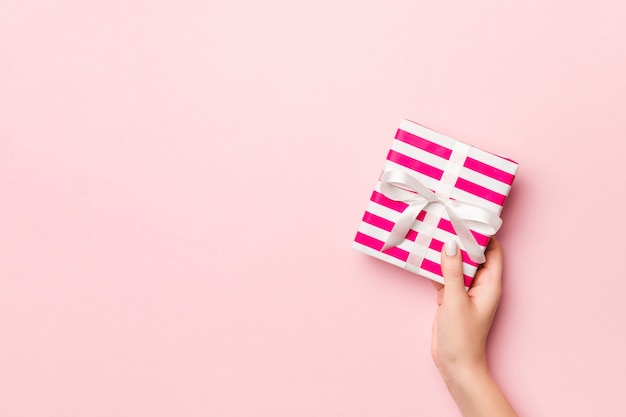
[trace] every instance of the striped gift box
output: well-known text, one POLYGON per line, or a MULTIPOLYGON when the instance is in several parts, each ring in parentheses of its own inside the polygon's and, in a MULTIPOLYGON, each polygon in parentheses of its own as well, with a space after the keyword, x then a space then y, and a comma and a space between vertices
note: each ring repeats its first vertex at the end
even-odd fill
MULTIPOLYGON (((454 205, 465 205, 491 213, 500 221, 499 217, 519 166, 516 162, 484 151, 431 130, 409 120, 402 120, 385 162, 383 173, 377 183, 353 243, 355 249, 438 282, 443 282, 440 264, 440 254, 443 244, 456 236, 462 251, 464 276, 466 286, 470 285, 478 267, 477 257, 469 254, 463 240, 459 241, 461 234, 454 228, 455 219, 451 218, 445 204, 428 204, 416 216, 409 219, 410 227, 399 244, 383 249, 390 236, 392 230, 410 204, 385 193, 383 179, 388 177, 384 173, 393 172, 397 175, 415 178, 426 188, 436 195, 438 201, 450 202, 454 205)), ((473 246, 482 258, 491 234, 486 232, 471 221, 465 221, 466 229, 474 240, 473 246)), ((412 192, 416 197, 421 193, 400 186, 403 192, 412 192)))

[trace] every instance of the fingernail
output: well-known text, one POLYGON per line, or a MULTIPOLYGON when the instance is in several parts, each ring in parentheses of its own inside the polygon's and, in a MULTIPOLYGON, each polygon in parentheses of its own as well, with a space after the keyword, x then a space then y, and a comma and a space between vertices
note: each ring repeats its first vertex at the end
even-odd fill
POLYGON ((458 248, 456 240, 452 239, 446 243, 445 247, 446 255, 449 256, 455 256, 457 253, 458 248))

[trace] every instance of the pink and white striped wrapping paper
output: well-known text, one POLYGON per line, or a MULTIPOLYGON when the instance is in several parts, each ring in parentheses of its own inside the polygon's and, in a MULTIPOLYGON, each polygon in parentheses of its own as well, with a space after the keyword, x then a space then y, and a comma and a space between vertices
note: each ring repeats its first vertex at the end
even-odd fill
MULTIPOLYGON (((423 184, 438 195, 454 200, 475 204, 500 214, 518 169, 518 163, 468 145, 407 120, 402 120, 385 162, 384 170, 392 169, 411 173, 423 184)), ((440 263, 440 252, 444 243, 457 235, 443 206, 429 205, 419 214, 402 243, 382 252, 383 245, 394 225, 408 204, 388 198, 381 193, 379 178, 353 243, 353 248, 366 254, 406 269, 438 282, 443 282, 440 263), (407 260, 416 244, 426 251, 419 268, 408 267, 407 260)), ((465 285, 469 287, 479 265, 471 260, 461 244, 465 285)), ((490 238, 470 229, 483 252, 490 238)))

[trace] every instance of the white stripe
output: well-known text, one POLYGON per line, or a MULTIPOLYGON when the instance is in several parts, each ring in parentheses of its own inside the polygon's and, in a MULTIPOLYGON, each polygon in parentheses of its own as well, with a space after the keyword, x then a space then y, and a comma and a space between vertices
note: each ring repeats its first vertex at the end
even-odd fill
POLYGON ((453 149, 448 163, 442 176, 441 181, 436 192, 445 198, 449 198, 460 174, 464 162, 469 151, 470 146, 460 142, 456 142, 453 149))
MULTIPOLYGON (((386 231, 375 226, 369 224, 365 222, 361 222, 358 231, 366 235, 376 239, 384 242, 391 233, 386 231)), ((400 245, 395 246, 408 252, 409 252, 413 246, 413 242, 405 239, 400 245)))
POLYGON ((411 250, 411 254, 407 260, 407 264, 415 268, 420 266, 427 250, 429 247, 436 232, 439 223, 441 219, 441 214, 444 210, 444 207, 440 205, 432 205, 427 208, 432 208, 436 210, 428 211, 422 223, 417 225, 421 233, 419 232, 411 250))
POLYGON ((387 239, 390 233, 384 230, 369 224, 370 223, 363 222, 359 225, 358 232, 359 232, 374 238, 383 242, 387 239))
POLYGON ((475 147, 473 147, 470 151, 469 155, 470 157, 493 167, 497 168, 510 174, 515 175, 519 167, 517 163, 507 160, 501 157, 491 153, 487 152, 475 147))
POLYGON ((357 242, 353 242, 352 248, 358 251, 368 255, 382 260, 391 264, 399 267, 404 268, 405 262, 384 253, 375 250, 367 246, 361 244, 357 242))
POLYGON ((391 209, 387 207, 372 201, 371 200, 368 206, 367 211, 371 213, 395 223, 400 218, 401 213, 391 209))

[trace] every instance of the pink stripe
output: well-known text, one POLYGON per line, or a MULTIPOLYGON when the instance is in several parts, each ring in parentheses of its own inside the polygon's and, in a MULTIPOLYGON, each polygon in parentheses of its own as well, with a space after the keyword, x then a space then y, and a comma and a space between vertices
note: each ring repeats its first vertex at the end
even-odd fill
MULTIPOLYGON (((381 193, 374 191, 371 197, 371 201, 398 212, 402 212, 407 208, 408 204, 390 199, 385 196, 381 193)), ((427 212, 423 211, 417 216, 417 220, 423 221, 427 212)))
POLYGON ((425 270, 435 274, 442 277, 441 265, 427 259, 424 259, 422 263, 421 268, 425 270))
POLYGON ((381 241, 370 236, 364 234, 360 232, 357 232, 357 234, 355 238, 355 242, 359 243, 366 246, 376 250, 379 251, 383 247, 384 243, 381 241))
MULTIPOLYGON (((442 277, 441 265, 435 262, 431 261, 427 259, 424 259, 421 268, 432 273, 442 277)), ((464 275, 464 282, 465 286, 470 287, 473 278, 467 275, 464 275)))
POLYGON ((483 174, 506 184, 511 185, 515 177, 514 175, 482 162, 472 158, 468 157, 464 163, 464 167, 483 174))
MULTIPOLYGON (((457 234, 453 226, 449 220, 442 218, 439 223, 437 227, 442 230, 446 231, 453 234, 457 234)), ((470 230, 477 242, 481 246, 487 246, 489 240, 489 236, 486 236, 472 230, 470 230)))
POLYGON ((452 150, 408 132, 398 129, 395 138, 401 141, 423 150, 443 158, 449 160, 452 153, 452 150))
MULTIPOLYGON (((383 218, 372 213, 366 211, 363 217, 363 221, 368 224, 372 225, 386 231, 390 232, 393 228, 394 222, 383 218)), ((415 241, 417 236, 417 232, 411 228, 407 234, 405 238, 411 241, 415 241)))
POLYGON ((371 201, 391 209, 399 212, 403 212, 406 208, 408 204, 398 201, 393 200, 388 198, 381 193, 374 191, 371 197, 371 201))
MULTIPOLYGON (((354 241, 363 245, 371 248, 378 251, 383 248, 383 242, 370 236, 364 234, 358 231, 354 241)), ((409 255, 409 252, 406 251, 397 247, 393 247, 383 252, 384 253, 401 260, 405 262, 409 255)))
POLYGON ((387 160, 394 162, 413 170, 428 176, 437 180, 441 180, 443 175, 443 171, 426 163, 422 162, 400 153, 390 149, 387 160))
POLYGON ((459 177, 456 182, 455 187, 492 202, 501 206, 503 205, 506 198, 507 197, 494 191, 459 177))
POLYGON ((366 211, 363 217, 364 222, 384 230, 390 232, 394 226, 394 222, 383 218, 372 213, 366 211))

